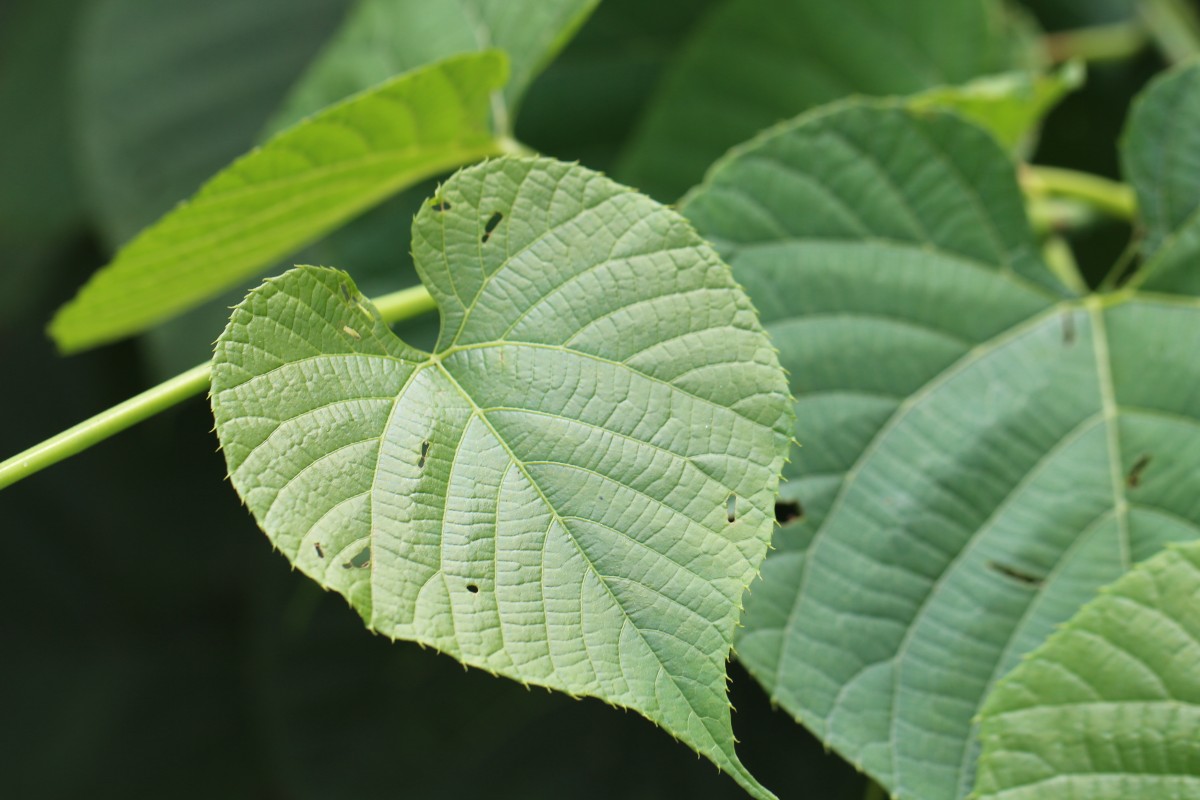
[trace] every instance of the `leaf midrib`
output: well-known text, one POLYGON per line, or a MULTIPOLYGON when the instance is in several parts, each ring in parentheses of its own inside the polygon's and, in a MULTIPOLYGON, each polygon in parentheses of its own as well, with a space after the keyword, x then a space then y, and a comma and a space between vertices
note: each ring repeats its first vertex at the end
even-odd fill
MULTIPOLYGON (((1124 487, 1117 420, 1120 410, 1116 402, 1106 327, 1103 320, 1104 310, 1111 305, 1129 301, 1137 295, 1124 293, 1118 296, 1093 294, 1081 299, 1060 301, 975 347, 949 367, 936 375, 900 403, 844 476, 838 492, 813 540, 814 544, 826 529, 828 522, 839 509, 858 473, 886 436, 906 415, 909 410, 955 375, 997 349, 1056 315, 1076 309, 1086 310, 1092 322, 1092 335, 1101 408, 1099 413, 1107 432, 1113 499, 1113 512, 1117 519, 1122 568, 1128 570, 1131 545, 1129 540, 1128 515, 1129 506, 1124 487)), ((783 641, 776 665, 772 695, 777 698, 787 653, 795 638, 787 634, 794 627, 814 559, 805 558, 795 601, 781 632, 783 641)), ((898 720, 894 710, 900 676, 897 670, 893 680, 890 720, 889 757, 892 764, 892 783, 901 789, 896 773, 898 758, 895 729, 898 720)), ((907 625, 905 640, 912 634, 914 623, 907 625)), ((986 691, 975 706, 977 713, 987 695, 986 691)), ((964 740, 964 751, 969 752, 971 740, 964 740)), ((1094 414, 1081 424, 1094 424, 1094 414)), ((959 781, 960 786, 966 772, 960 768, 959 781)), ((1019 280, 1015 274, 1006 272, 1005 277, 1019 280)), ((801 715, 805 709, 795 708, 794 713, 801 715)))
MULTIPOLYGON (((690 712, 702 720, 706 719, 694 705, 675 677, 667 667, 657 650, 653 647, 609 585, 607 577, 602 574, 580 544, 565 520, 520 459, 513 452, 505 438, 501 436, 472 397, 445 367, 439 358, 432 361, 436 368, 453 386, 460 395, 471 407, 473 416, 479 419, 485 426, 505 452, 510 460, 537 494, 552 517, 552 521, 558 523, 587 566, 621 613, 624 620, 637 634, 649 652, 653 653, 659 664, 660 674, 665 674, 688 704, 690 712)), ((720 752, 724 752, 705 724, 704 729, 708 737, 708 743, 720 752)))
POLYGON ((1123 464, 1118 425, 1119 408, 1117 404, 1107 332, 1102 305, 1096 296, 1090 296, 1084 303, 1092 323, 1092 336, 1101 401, 1102 412, 1105 421, 1110 459, 1110 476, 1118 529, 1118 541, 1120 549, 1122 572, 1130 569, 1130 533, 1128 523, 1128 499, 1121 470, 1123 464))
MULTIPOLYGON (((387 359, 412 369, 411 373, 397 392, 386 420, 377 439, 381 443, 399 406, 401 400, 418 375, 432 367, 442 374, 452 384, 456 391, 471 407, 473 417, 478 417, 507 454, 512 465, 518 469, 540 497, 553 518, 568 536, 593 574, 602 584, 627 621, 638 634, 649 651, 655 654, 663 671, 683 697, 687 695, 662 661, 654 647, 645 638, 641 631, 607 584, 607 577, 599 571, 583 549, 557 509, 549 500, 537 482, 525 467, 524 462, 515 455, 505 440, 487 418, 486 413, 443 364, 444 359, 455 353, 485 348, 506 346, 529 347, 572 353, 586 358, 593 359, 628 370, 648 380, 665 385, 700 402, 707 403, 737 415, 754 425, 765 427, 760 423, 750 419, 733 409, 722 407, 708 400, 626 365, 572 349, 524 342, 497 342, 452 347, 443 352, 429 355, 427 359, 414 363, 394 354, 350 353, 344 355, 387 359)), ((279 366, 268 372, 254 376, 252 380, 264 377, 280 369, 291 367, 294 361, 279 366)), ((687 570, 699 579, 704 580, 717 595, 724 597, 722 592, 710 582, 692 571, 687 570)), ((375 558, 370 561, 370 583, 374 587, 375 571, 375 558)), ((371 488, 364 493, 373 494, 378 490, 374 479, 371 488)), ((371 534, 367 539, 374 550, 374 525, 371 534)), ((699 718, 705 719, 692 704, 689 699, 689 705, 699 718)), ((325 355, 314 355, 305 360, 325 359, 325 355)), ((656 591, 651 587, 639 584, 651 592, 656 591)), ((639 443, 654 447, 653 443, 639 441, 639 443)), ((709 733, 711 744, 719 746, 709 733)), ((373 608, 371 622, 374 628, 373 608)), ((719 483, 709 475, 705 477, 719 483)), ((379 472, 376 468, 375 475, 377 480, 379 472)), ((300 540, 306 539, 307 533, 300 540)))

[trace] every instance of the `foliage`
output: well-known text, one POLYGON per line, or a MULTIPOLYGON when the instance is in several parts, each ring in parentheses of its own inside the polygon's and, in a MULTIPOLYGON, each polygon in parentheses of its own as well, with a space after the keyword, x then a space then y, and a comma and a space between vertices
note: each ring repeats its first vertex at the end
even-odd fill
POLYGON ((684 211, 720 250, 755 301, 792 377, 803 446, 785 471, 786 495, 802 503, 807 519, 781 532, 760 584, 750 593, 739 657, 780 703, 900 797, 953 798, 970 791, 975 762, 973 721, 994 681, 1100 588, 1171 540, 1193 537, 1200 477, 1191 467, 1200 451, 1195 343, 1200 341, 1200 308, 1192 297, 1134 292, 1076 297, 1042 262, 1024 215, 1013 167, 994 142, 954 117, 879 105, 854 104, 805 117, 733 152, 683 204, 684 211))
MULTIPOLYGON (((316 0, 170 7, 144 0, 23 1, 0 13, 0 64, 37 78, 0 84, 0 105, 30 122, 1 143, 0 254, 12 265, 4 284, 47 307, 101 249, 124 243, 52 320, 49 333, 64 352, 141 336, 60 373, 30 344, 16 347, 9 373, 30 375, 8 401, 89 381, 131 386, 139 347, 172 364, 222 332, 208 361, 0 464, 2 488, 211 387, 211 411, 230 480, 261 530, 306 578, 289 578, 271 561, 244 568, 238 642, 212 650, 225 699, 230 675, 246 675, 254 736, 214 736, 256 777, 188 781, 183 795, 395 796, 394 753, 409 754, 410 784, 462 792, 469 775, 492 774, 495 795, 571 795, 535 753, 542 700, 515 699, 451 749, 395 725, 421 685, 419 655, 381 641, 376 649, 313 586, 339 593, 373 632, 427 646, 486 673, 635 711, 670 736, 602 735, 617 716, 596 711, 593 741, 627 746, 620 768, 605 794, 665 796, 685 768, 663 766, 672 736, 737 781, 696 780, 686 792, 794 793, 819 784, 840 798, 869 791, 905 798, 1199 797, 1195 675, 1200 464, 1200 63, 1162 71, 1149 46, 1176 61, 1200 50, 1200 18, 1184 0, 1030 4, 1042 23, 1071 28, 1046 36, 1029 13, 1001 1, 713 0, 661 15, 632 0, 316 0), (1120 125, 1124 183, 1032 162, 1109 146, 1097 133, 1120 125), (324 765, 366 760, 365 773, 331 778, 324 765), (425 762, 453 758, 476 764, 451 774, 425 762), (1123 119, 1114 89, 1141 94, 1123 119), (497 732, 524 717, 521 736, 497 732)), ((150 641, 167 625, 198 641, 174 595, 205 597, 233 553, 258 554, 233 508, 184 519, 170 438, 107 469, 89 503, 64 503, 51 474, 0 494, 6 524, 41 527, 125 490, 151 499, 126 515, 171 537, 196 530, 233 532, 207 555, 190 534, 177 560, 140 572, 124 556, 95 559, 106 582, 161 608, 150 641)), ((468 677, 483 695, 422 691, 429 714, 471 713, 508 682, 468 677)), ((13 685, 58 686, 74 660, 39 661, 17 644, 13 685)), ((34 781, 36 754, 11 779, 17 796, 78 793, 68 771, 34 781)), ((111 791, 163 794, 167 764, 111 791)), ((65 573, 55 584, 71 608, 95 589, 65 573)), ((28 310, 5 303, 0 325, 27 340, 28 310)), ((212 461, 196 461, 195 493, 217 483, 212 461)), ((11 590, 28 594, 37 577, 12 576, 11 590)), ((80 693, 45 692, 73 710, 80 693)), ((64 750, 87 776, 85 748, 64 750)))
POLYGON ((1200 706, 1200 686, 1194 668, 1200 653, 1200 621, 1195 602, 1200 590, 1200 545, 1194 543, 1170 548, 1134 568, 1131 572, 1106 588, 996 687, 982 713, 983 751, 976 797, 1036 797, 1052 795, 1103 798, 1194 796, 1200 776, 1200 751, 1195 734, 1200 706))

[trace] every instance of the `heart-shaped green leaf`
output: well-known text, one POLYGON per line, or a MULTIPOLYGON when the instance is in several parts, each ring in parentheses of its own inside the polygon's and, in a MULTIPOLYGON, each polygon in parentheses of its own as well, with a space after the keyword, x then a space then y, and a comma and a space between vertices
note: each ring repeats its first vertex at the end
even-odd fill
POLYGON ((419 273, 441 309, 441 336, 433 354, 417 351, 396 338, 342 272, 313 268, 295 269, 251 292, 217 343, 213 372, 213 409, 233 483, 268 535, 299 569, 347 597, 374 631, 431 645, 471 665, 513 678, 635 709, 725 769, 756 796, 769 796, 736 759, 725 692, 725 664, 745 589, 765 554, 773 524, 772 503, 793 423, 785 376, 748 300, 718 257, 678 214, 583 168, 546 160, 500 159, 457 174, 414 221, 414 253, 419 273))
POLYGON ((975 796, 983 800, 1129 799, 1190 800, 1200 797, 1200 602, 1200 543, 1172 547, 1132 570, 1088 604, 1069 623, 998 684, 983 710, 981 728, 983 745, 975 796))
POLYGON ((806 517, 782 529, 750 597, 737 654, 777 701, 900 798, 961 798, 972 786, 977 747, 973 720, 992 684, 1096 592, 1167 541, 1195 536, 1200 494, 1200 303, 1194 298, 1128 292, 1073 298, 1039 259, 1010 160, 990 136, 951 115, 862 102, 807 116, 734 151, 684 203, 684 212, 721 251, 757 305, 792 379, 803 443, 786 469, 781 515, 806 517))

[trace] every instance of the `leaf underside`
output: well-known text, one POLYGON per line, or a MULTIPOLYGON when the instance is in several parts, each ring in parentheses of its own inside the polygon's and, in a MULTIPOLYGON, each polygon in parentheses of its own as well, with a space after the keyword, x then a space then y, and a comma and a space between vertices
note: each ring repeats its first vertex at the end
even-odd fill
POLYGON ((785 469, 783 496, 803 518, 782 529, 748 601, 737 654, 773 698, 899 798, 962 798, 972 786, 977 749, 973 720, 993 683, 1107 583, 1172 540, 1193 538, 1200 516, 1200 359, 1200 303, 1193 297, 1141 294, 1078 298, 1059 285, 1037 255, 1010 160, 991 138, 956 117, 884 103, 854 103, 801 118, 733 151, 684 202, 683 211, 724 256, 758 307, 791 379, 802 446, 785 469))
POLYGON ((202 301, 248 277, 263 266, 297 249, 403 188, 457 166, 497 153, 499 146, 490 128, 490 96, 506 79, 504 54, 492 51, 451 58, 404 75, 329 109, 277 136, 217 174, 191 198, 131 241, 56 314, 49 331, 61 349, 71 352, 132 334, 202 301))
POLYGON ((1103 592, 999 684, 983 709, 981 728, 983 748, 974 798, 1016 800, 1154 798, 1158 800, 1190 800, 1200 796, 1200 657, 1200 544, 1173 547, 1140 565, 1103 592))
POLYGON ((736 760, 725 691, 725 664, 745 589, 765 554, 773 525, 772 502, 793 424, 786 380, 749 302, 723 263, 679 215, 588 170, 547 160, 501 159, 459 173, 420 211, 414 223, 414 256, 423 281, 438 302, 443 328, 433 355, 399 342, 342 272, 313 268, 293 270, 253 291, 235 313, 215 352, 212 404, 233 483, 273 543, 302 571, 345 596, 373 629, 395 638, 417 641, 500 675, 635 709, 730 773, 755 796, 770 796, 736 760))

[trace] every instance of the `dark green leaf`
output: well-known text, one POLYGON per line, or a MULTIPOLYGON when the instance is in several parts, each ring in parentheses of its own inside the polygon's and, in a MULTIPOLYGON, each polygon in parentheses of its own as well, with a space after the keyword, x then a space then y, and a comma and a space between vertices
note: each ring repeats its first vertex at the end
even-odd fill
POLYGON ((738 655, 778 702, 900 798, 958 798, 972 786, 976 751, 973 721, 991 685, 1104 585, 1171 540, 1194 536, 1200 493, 1200 359, 1200 304, 1157 296, 1071 297, 1038 259, 1010 160, 988 135, 951 116, 886 105, 853 104, 802 118, 734 151, 685 202, 684 212, 719 248, 755 301, 792 380, 801 446, 786 469, 785 499, 797 501, 807 516, 782 530, 749 599, 738 655))
POLYGON ((791 0, 726 0, 707 14, 665 78, 617 173, 620 178, 663 199, 675 199, 700 178, 706 168, 728 148, 776 122, 850 94, 904 95, 1026 65, 1015 53, 1014 32, 999 3, 988 0, 843 0, 839 2, 795 2, 791 0))
POLYGON ((202 2, 162 2, 158 0, 96 0, 84 4, 78 16, 78 47, 76 117, 80 133, 81 166, 90 207, 110 245, 119 246, 193 192, 216 171, 250 148, 284 95, 350 4, 350 0, 209 0, 202 2))
MULTIPOLYGON (((0 12, 0 115, 5 121, 0 127, 0 246, 45 247, 82 221, 83 205, 70 152, 71 146, 69 119, 70 61, 62 55, 72 41, 73 21, 83 0, 11 0, 0 12)), ((4 294, 15 299, 22 295, 19 289, 6 287, 4 294)))
POLYGON ((1140 97, 1131 113, 1122 152, 1125 171, 1137 191, 1140 211, 1145 230, 1142 252, 1146 262, 1136 282, 1145 289, 1200 296, 1200 176, 1200 63, 1159 77, 1140 97))
POLYGON ((361 0, 340 31, 293 91, 272 126, 279 128, 296 123, 300 118, 397 74, 455 54, 493 48, 505 51, 510 59, 512 77, 493 107, 498 132, 509 132, 518 104, 528 85, 569 40, 600 0, 393 0, 361 0))

